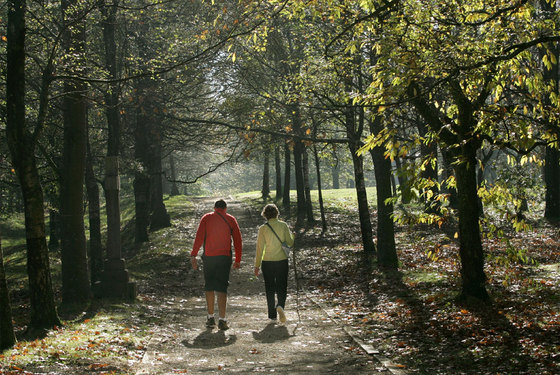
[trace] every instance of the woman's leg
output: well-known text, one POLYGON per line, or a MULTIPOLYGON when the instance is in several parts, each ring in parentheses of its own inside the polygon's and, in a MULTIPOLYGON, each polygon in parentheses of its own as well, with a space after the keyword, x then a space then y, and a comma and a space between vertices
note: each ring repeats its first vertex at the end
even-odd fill
POLYGON ((285 304, 287 296, 288 274, 289 268, 288 263, 288 259, 282 261, 276 262, 276 268, 275 272, 276 278, 276 291, 278 299, 277 305, 285 309, 285 304))
POLYGON ((275 296, 277 287, 276 284, 276 279, 274 263, 276 262, 263 261, 261 264, 261 268, 265 284, 265 289, 267 301, 268 315, 269 319, 276 319, 277 317, 275 296))

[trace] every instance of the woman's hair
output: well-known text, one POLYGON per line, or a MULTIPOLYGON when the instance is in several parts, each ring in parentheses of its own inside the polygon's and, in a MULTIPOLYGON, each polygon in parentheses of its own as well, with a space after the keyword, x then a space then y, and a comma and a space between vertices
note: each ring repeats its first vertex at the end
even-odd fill
POLYGON ((268 220, 273 218, 277 218, 279 214, 279 210, 275 204, 267 204, 263 209, 261 213, 261 214, 264 218, 268 220))

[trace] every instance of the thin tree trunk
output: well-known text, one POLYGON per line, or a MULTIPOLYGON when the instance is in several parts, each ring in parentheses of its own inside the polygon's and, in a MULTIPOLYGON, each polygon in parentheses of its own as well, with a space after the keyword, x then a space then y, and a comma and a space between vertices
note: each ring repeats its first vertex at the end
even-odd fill
POLYGON ((279 202, 282 196, 282 178, 281 163, 280 150, 279 146, 275 146, 275 180, 276 190, 275 201, 279 202))
POLYGON ((175 160, 172 152, 169 157, 170 168, 171 174, 171 180, 172 180, 171 184, 171 188, 170 195, 172 196, 176 196, 180 194, 177 186, 176 179, 177 179, 175 165, 175 160))
POLYGON ((149 223, 149 197, 150 181, 149 177, 142 173, 136 173, 133 185, 134 186, 135 206, 135 242, 140 243, 149 241, 148 231, 149 223))
POLYGON ((352 154, 352 158, 354 170, 355 186, 358 203, 359 216, 362 239, 365 254, 369 257, 375 255, 376 249, 373 239, 373 232, 370 215, 366 188, 365 183, 363 167, 363 157, 356 154, 359 148, 357 145, 350 142, 349 147, 352 154))
POLYGON ((283 198, 282 202, 284 211, 286 216, 290 216, 290 200, 291 178, 291 151, 288 143, 284 144, 284 179, 283 194, 283 198))
POLYGON ((315 221, 313 215, 313 211, 310 188, 309 167, 309 161, 307 149, 305 146, 303 150, 302 160, 304 183, 304 187, 306 207, 306 215, 308 223, 312 223, 315 221))
MULTIPOLYGON (((64 144, 61 173, 61 222, 63 235, 61 243, 62 277, 62 301, 64 305, 82 304, 88 301, 90 297, 90 286, 84 220, 84 203, 83 205, 86 156, 86 137, 87 125, 86 100, 85 95, 87 88, 84 83, 76 81, 67 81, 64 85, 65 94, 63 108, 64 138, 64 144)), ((66 30, 65 41, 67 55, 76 55, 80 60, 85 51, 85 26, 83 22, 78 22, 72 27, 66 30)), ((76 6, 76 0, 62 0, 62 8, 64 13, 72 13, 72 7, 76 6)), ((75 66, 79 68, 83 61, 74 61, 75 66)), ((65 21, 69 21, 65 16, 65 21)))
MULTIPOLYGON (((119 267, 114 264, 121 264, 122 252, 120 227, 121 223, 120 212, 120 182, 119 165, 120 143, 120 131, 119 97, 120 93, 118 84, 114 82, 109 84, 105 94, 105 112, 108 128, 108 142, 107 155, 105 163, 105 178, 103 186, 106 202, 107 224, 107 264, 104 268, 110 273, 105 278, 110 285, 104 285, 104 290, 112 290, 116 279, 113 271, 119 267)), ((117 62, 117 48, 115 35, 116 17, 118 9, 118 0, 104 0, 100 8, 103 15, 102 23, 105 58, 105 67, 112 79, 118 79, 117 62)))
MULTIPOLYGON (((307 206, 306 207, 305 191, 303 159, 304 147, 303 142, 296 140, 293 151, 294 155, 294 172, 295 172, 297 204, 296 213, 296 226, 301 227, 305 219, 307 206)), ((301 130, 301 115, 299 105, 294 105, 292 112, 293 125, 295 133, 298 134, 301 130)))
POLYGON ((410 184, 406 175, 407 171, 406 170, 406 164, 402 163, 400 158, 395 156, 395 161, 397 169, 399 184, 399 188, 401 195, 401 201, 404 205, 410 203, 412 193, 411 192, 410 184))
POLYGON ((8 3, 7 51, 6 106, 6 125, 7 139, 13 165, 21 187, 24 205, 25 225, 27 249, 27 267, 29 280, 30 300, 30 329, 38 329, 51 328, 56 325, 61 325, 56 309, 49 265, 49 256, 45 232, 44 207, 43 192, 35 158, 36 138, 43 123, 48 99, 48 91, 50 71, 50 66, 47 66, 41 86, 41 96, 38 120, 39 127, 32 136, 26 126, 25 103, 25 14, 26 4, 24 0, 17 1, 11 0, 8 3))
POLYGON ((141 164, 142 170, 136 172, 134 181, 135 209, 136 216, 135 218, 136 234, 135 241, 138 243, 148 241, 148 230, 150 223, 150 211, 151 195, 150 190, 152 187, 150 181, 149 169, 148 165, 150 161, 150 141, 146 138, 149 131, 147 112, 151 111, 145 102, 143 90, 144 83, 140 82, 137 88, 138 100, 136 111, 136 125, 134 130, 135 142, 135 157, 141 164))
MULTIPOLYGON (((366 189, 363 165, 363 156, 357 154, 360 147, 360 138, 363 131, 363 127, 362 116, 360 119, 359 127, 357 127, 356 120, 356 113, 355 108, 352 104, 350 99, 345 110, 345 124, 349 150, 351 154, 354 171, 355 187, 357 196, 360 224, 364 253, 369 260, 375 255, 376 249, 373 239, 373 234, 366 189)), ((352 76, 345 78, 345 86, 348 93, 352 91, 352 76)))
POLYGON ((89 227, 90 238, 89 239, 89 264, 91 277, 90 279, 92 285, 101 280, 101 275, 103 268, 103 250, 101 234, 100 197, 100 193, 98 184, 94 174, 93 165, 93 159, 91 153, 90 147, 88 142, 86 173, 86 191, 88 199, 89 227))
POLYGON ((546 148, 545 156, 544 177, 546 186, 545 203, 545 218, 554 222, 560 221, 560 153, 558 149, 551 147, 546 148))
MULTIPOLYGON (((391 161, 384 154, 385 150, 383 146, 377 146, 370 151, 374 165, 376 184, 378 216, 377 225, 377 255, 378 263, 382 266, 393 269, 398 269, 398 260, 395 243, 393 215, 393 204, 386 201, 392 197, 391 172, 391 161)), ((378 134, 382 129, 381 118, 378 117, 370 121, 370 130, 372 134, 378 134)))
POLYGON ((263 177, 261 194, 263 201, 265 201, 270 198, 270 160, 269 155, 267 151, 265 151, 264 160, 263 177))
POLYGON ((313 150, 316 169, 317 177, 317 182, 318 196, 320 211, 322 226, 322 232, 326 232, 327 228, 327 224, 326 219, 323 200, 321 179, 320 164, 319 155, 315 143, 313 146, 313 150))
POLYGON ((171 225, 170 217, 166 209, 163 199, 163 174, 161 148, 161 129, 157 128, 157 136, 155 136, 150 139, 152 152, 151 159, 149 163, 150 177, 150 206, 151 210, 150 221, 150 230, 153 231, 172 226, 171 225))
POLYGON ((332 167, 332 188, 335 189, 340 189, 340 168, 338 159, 337 159, 332 167))
POLYGON ((11 348, 15 344, 16 340, 13 327, 12 318, 12 313, 10 303, 9 293, 6 280, 1 242, 1 236, 0 238, 0 353, 5 349, 11 348))
MULTIPOLYGON (((545 157, 544 178, 546 187, 545 200, 545 218, 553 222, 560 222, 560 152, 558 147, 547 147, 545 153, 545 157)), ((547 46, 541 49, 541 56, 547 53, 547 50, 552 52, 556 59, 549 59, 550 67, 543 64, 543 77, 545 84, 550 85, 554 88, 553 93, 557 95, 560 93, 560 78, 558 62, 560 58, 560 46, 558 42, 550 42, 547 46)), ((557 14, 557 3, 553 1, 540 0, 541 11, 545 12, 545 17, 555 22, 559 22, 553 17, 557 14)), ((548 119, 548 127, 552 130, 556 137, 557 142, 560 138, 560 124, 557 119, 553 120, 548 119)), ((548 93, 544 95, 543 101, 546 106, 553 109, 557 104, 552 102, 551 97, 548 93)), ((556 24, 557 30, 560 25, 556 24)))

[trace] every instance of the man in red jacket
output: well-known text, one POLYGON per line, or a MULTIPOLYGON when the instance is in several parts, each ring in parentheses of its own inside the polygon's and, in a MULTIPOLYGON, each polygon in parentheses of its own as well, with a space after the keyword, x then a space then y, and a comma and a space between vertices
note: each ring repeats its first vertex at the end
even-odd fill
POLYGON ((227 293, 230 271, 232 264, 232 254, 231 241, 232 237, 235 251, 235 261, 232 267, 239 270, 242 252, 242 237, 236 218, 226 213, 227 203, 222 199, 215 202, 214 211, 203 216, 200 221, 191 253, 191 262, 193 269, 197 270, 198 266, 196 257, 200 248, 204 244, 204 253, 202 257, 205 283, 205 292, 208 315, 206 325, 210 329, 216 325, 214 315, 215 294, 217 295, 219 319, 218 327, 221 331, 229 329, 226 319, 227 293))

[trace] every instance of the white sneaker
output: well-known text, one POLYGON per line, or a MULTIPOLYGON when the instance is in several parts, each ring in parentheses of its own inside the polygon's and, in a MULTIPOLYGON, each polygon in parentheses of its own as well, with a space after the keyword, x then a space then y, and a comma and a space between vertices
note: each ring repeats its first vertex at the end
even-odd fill
POLYGON ((284 310, 281 306, 277 306, 276 308, 279 320, 281 323, 285 323, 287 319, 286 320, 286 316, 284 310))

